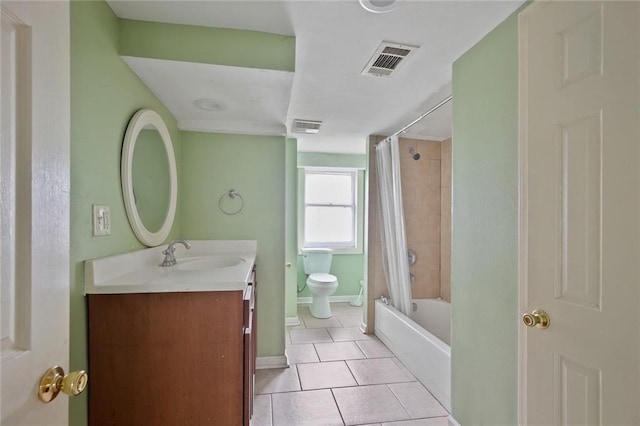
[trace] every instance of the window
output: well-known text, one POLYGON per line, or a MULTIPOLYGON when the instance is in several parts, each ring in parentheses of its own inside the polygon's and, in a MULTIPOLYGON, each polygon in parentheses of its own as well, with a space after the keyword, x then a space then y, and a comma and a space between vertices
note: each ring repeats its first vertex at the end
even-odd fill
POLYGON ((304 174, 303 235, 303 247, 356 248, 357 230, 357 187, 358 179, 356 170, 331 171, 314 169, 305 169, 304 174))

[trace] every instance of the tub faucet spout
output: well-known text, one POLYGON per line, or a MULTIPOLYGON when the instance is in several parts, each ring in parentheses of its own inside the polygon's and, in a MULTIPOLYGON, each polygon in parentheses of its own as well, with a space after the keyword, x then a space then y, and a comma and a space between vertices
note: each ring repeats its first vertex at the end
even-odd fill
POLYGON ((166 256, 160 266, 165 267, 174 266, 177 262, 174 255, 175 249, 174 245, 179 243, 183 245, 187 249, 191 249, 191 243, 186 240, 172 240, 166 249, 162 253, 166 256))
POLYGON ((385 305, 389 305, 389 301, 387 297, 385 295, 381 295, 380 298, 383 304, 384 303, 385 305))

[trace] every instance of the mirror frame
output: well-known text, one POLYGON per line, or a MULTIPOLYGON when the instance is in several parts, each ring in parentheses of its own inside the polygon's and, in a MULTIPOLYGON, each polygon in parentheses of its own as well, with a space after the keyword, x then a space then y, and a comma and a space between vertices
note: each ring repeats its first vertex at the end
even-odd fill
POLYGON ((172 229, 177 207, 177 170, 172 141, 166 125, 158 113, 148 109, 141 109, 134 114, 127 127, 124 139, 121 166, 121 177, 123 197, 127 216, 132 229, 138 240, 146 246, 153 247, 160 245, 165 241, 172 229), (167 156, 170 178, 170 193, 168 210, 163 224, 157 232, 150 232, 142 221, 137 209, 134 195, 132 174, 134 149, 140 132, 149 125, 153 126, 159 133, 162 139, 167 156))

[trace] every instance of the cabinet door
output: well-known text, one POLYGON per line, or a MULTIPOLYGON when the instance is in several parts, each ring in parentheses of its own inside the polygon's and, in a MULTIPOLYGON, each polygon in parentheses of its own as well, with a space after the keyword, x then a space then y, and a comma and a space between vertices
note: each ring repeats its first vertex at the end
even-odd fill
POLYGON ((242 424, 243 376, 243 354, 242 291, 223 291, 222 292, 103 295, 89 295, 89 356, 92 379, 89 383, 89 425, 102 426, 110 425, 125 426, 151 425, 158 426, 197 425, 219 424, 236 426, 242 424))

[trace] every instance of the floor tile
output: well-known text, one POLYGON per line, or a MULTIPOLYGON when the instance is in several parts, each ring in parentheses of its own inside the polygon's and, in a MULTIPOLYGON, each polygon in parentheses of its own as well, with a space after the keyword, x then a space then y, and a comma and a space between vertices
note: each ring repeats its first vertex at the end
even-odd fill
POLYGON ((297 391, 301 390, 297 369, 293 365, 293 367, 282 369, 264 369, 256 370, 255 387, 256 394, 263 394, 279 392, 284 392, 297 391))
POLYGON ((333 317, 329 319, 318 319, 311 316, 308 305, 299 305, 298 310, 301 326, 287 327, 286 337, 287 355, 292 369, 258 370, 256 377, 256 399, 251 426, 344 425, 375 426, 448 426, 446 411, 377 337, 363 334, 360 329, 363 307, 353 307, 348 303, 331 303, 333 317))
POLYGON ((351 386, 357 386, 356 381, 343 360, 336 362, 331 362, 304 364, 298 364, 298 368, 301 385, 304 390, 342 387, 351 386))
POLYGON ((309 304, 304 304, 306 305, 298 305, 297 312, 297 313, 299 317, 310 316, 309 304))
POLYGON ((394 394, 413 419, 443 416, 447 416, 449 414, 440 404, 424 387, 420 382, 411 382, 407 383, 402 383, 390 384, 389 387, 394 394))
POLYGON ((292 344, 308 343, 325 342, 332 342, 333 340, 329 334, 326 329, 300 329, 298 330, 291 330, 289 333, 291 340, 292 344))
POLYGON ((273 426, 334 426, 342 426, 343 422, 330 389, 318 390, 288 393, 273 394, 273 426))
POLYGON ((303 317, 306 328, 310 329, 317 328, 341 327, 342 325, 337 318, 333 317, 325 319, 321 319, 310 316, 303 317))
POLYGON ((271 394, 264 394, 262 395, 255 395, 254 400, 254 406, 253 415, 250 422, 250 426, 272 426, 272 415, 271 394))
POLYGON ((346 361, 350 369, 357 381, 359 385, 382 384, 405 382, 410 382, 411 378, 406 375, 393 361, 391 358, 378 358, 376 359, 354 360, 346 361))
POLYGON ((332 391, 341 413, 344 420, 347 425, 359 425, 369 423, 402 420, 410 419, 409 415, 386 385, 375 385, 373 386, 364 386, 334 389, 332 391))
POLYGON ((286 349, 287 358, 290 365, 294 364, 316 362, 320 361, 316 352, 314 345, 309 343, 310 344, 296 344, 288 345, 286 349))
POLYGON ((346 341, 367 340, 371 340, 376 338, 371 335, 364 334, 359 327, 344 327, 342 328, 328 328, 327 330, 335 342, 336 341, 346 341))
POLYGON ((346 313, 334 313, 335 318, 337 318, 343 327, 360 327, 363 321, 362 312, 356 312, 350 313, 344 312, 346 313))
POLYGON ((334 342, 330 343, 316 343, 315 347, 321 362, 329 361, 345 360, 356 359, 362 359, 366 357, 355 342, 334 342))
POLYGON ((362 313, 362 307, 355 307, 351 306, 349 302, 341 302, 337 303, 331 303, 331 306, 332 312, 339 313, 348 312, 346 313, 353 312, 358 312, 362 313))
POLYGON ((356 342, 359 347, 367 358, 377 358, 394 357, 394 355, 381 341, 377 340, 368 340, 364 341, 360 341, 356 342))
POLYGON ((299 324, 295 325, 287 325, 286 328, 287 330, 302 329, 306 328, 305 324, 301 316, 298 317, 299 324))
POLYGON ((393 362, 412 380, 410 381, 417 381, 417 380, 413 374, 409 371, 399 359, 395 358, 392 358, 393 362))
POLYGON ((439 417, 435 418, 432 418, 415 420, 394 422, 388 422, 382 423, 382 426, 447 426, 449 425, 447 417, 439 417))

